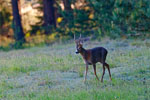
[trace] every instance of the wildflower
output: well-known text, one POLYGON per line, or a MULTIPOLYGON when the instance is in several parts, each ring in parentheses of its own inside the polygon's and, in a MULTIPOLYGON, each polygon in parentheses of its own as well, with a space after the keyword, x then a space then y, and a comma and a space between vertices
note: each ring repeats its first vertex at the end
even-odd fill
POLYGON ((90 10, 90 7, 86 7, 84 8, 85 10, 86 11, 90 10))
POLYGON ((57 23, 61 23, 63 19, 62 17, 58 17, 57 19, 57 23))
POLYGON ((93 19, 94 18, 94 14, 90 14, 89 17, 89 19, 93 19))
POLYGON ((26 33, 25 36, 26 37, 30 37, 30 33, 26 33))

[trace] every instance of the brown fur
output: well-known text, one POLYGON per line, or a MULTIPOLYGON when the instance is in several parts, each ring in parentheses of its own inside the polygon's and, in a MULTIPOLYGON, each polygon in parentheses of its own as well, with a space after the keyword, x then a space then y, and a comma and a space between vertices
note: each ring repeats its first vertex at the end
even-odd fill
POLYGON ((98 47, 90 49, 87 50, 83 48, 82 43, 81 45, 80 40, 78 40, 74 42, 76 42, 76 44, 77 52, 75 53, 80 53, 82 56, 86 64, 85 79, 86 80, 87 73, 88 69, 88 65, 93 65, 94 71, 94 73, 97 79, 99 80, 97 75, 96 72, 96 63, 98 62, 102 63, 103 67, 103 73, 101 78, 101 82, 103 82, 103 77, 105 73, 105 66, 108 70, 110 79, 111 81, 111 75, 110 71, 109 64, 108 64, 105 62, 108 51, 104 48, 102 47, 98 47))

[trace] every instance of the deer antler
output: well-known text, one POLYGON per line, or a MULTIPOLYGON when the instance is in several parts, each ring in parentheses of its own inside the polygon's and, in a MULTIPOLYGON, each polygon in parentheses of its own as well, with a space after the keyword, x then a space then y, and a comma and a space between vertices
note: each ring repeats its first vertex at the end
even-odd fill
POLYGON ((80 35, 79 42, 83 44, 83 41, 81 37, 81 33, 80 35))
POLYGON ((81 39, 81 33, 79 39, 80 41, 81 39))

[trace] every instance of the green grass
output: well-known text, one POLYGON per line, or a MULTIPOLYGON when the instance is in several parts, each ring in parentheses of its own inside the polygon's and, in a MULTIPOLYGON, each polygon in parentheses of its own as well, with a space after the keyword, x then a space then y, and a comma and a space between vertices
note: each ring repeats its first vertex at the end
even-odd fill
POLYGON ((144 100, 149 99, 150 97, 148 94, 149 93, 145 93, 146 91, 150 91, 150 89, 147 89, 145 85, 141 85, 141 83, 137 82, 129 82, 115 80, 118 82, 112 82, 111 84, 107 82, 108 83, 102 84, 99 87, 97 83, 95 86, 95 83, 91 84, 93 86, 92 88, 87 90, 88 89, 82 89, 78 88, 73 90, 71 89, 52 90, 51 91, 47 90, 46 91, 42 91, 42 93, 31 92, 25 95, 20 93, 16 95, 19 96, 16 98, 15 96, 14 100, 19 100, 21 98, 25 100, 29 99, 36 100, 139 100, 137 99, 144 100), (113 87, 112 85, 113 83, 113 87))
MULTIPOLYGON (((112 77, 113 79, 111 83, 109 80, 108 73, 106 73, 104 79, 104 84, 97 81, 94 75, 92 66, 89 67, 88 78, 87 82, 83 84, 85 65, 80 55, 75 54, 75 43, 61 44, 57 44, 46 47, 35 47, 22 50, 15 50, 7 52, 0 52, 0 99, 9 100, 150 100, 150 89, 148 84, 150 84, 150 66, 149 62, 150 56, 150 49, 148 45, 150 41, 146 40, 147 41, 135 40, 102 40, 101 42, 97 41, 92 41, 92 43, 85 43, 84 48, 91 48, 97 46, 103 46, 108 49, 109 52, 107 58, 107 62, 111 68, 112 77)), ((102 72, 102 65, 97 64, 97 72, 100 79, 102 72)))

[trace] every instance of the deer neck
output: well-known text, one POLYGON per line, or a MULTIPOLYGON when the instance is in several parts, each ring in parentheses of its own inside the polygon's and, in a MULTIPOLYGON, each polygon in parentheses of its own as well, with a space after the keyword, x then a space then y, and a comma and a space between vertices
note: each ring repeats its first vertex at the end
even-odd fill
POLYGON ((82 47, 80 54, 85 58, 87 54, 87 50, 83 48, 82 47))

